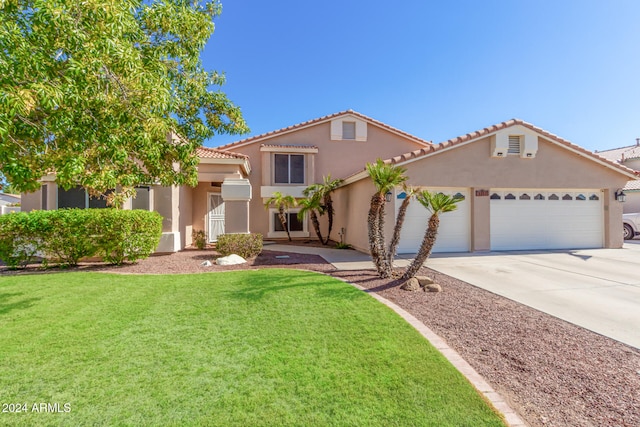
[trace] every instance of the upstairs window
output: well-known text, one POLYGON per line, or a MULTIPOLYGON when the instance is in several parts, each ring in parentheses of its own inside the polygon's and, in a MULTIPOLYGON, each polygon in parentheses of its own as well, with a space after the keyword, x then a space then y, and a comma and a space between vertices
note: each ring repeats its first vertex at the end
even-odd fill
POLYGON ((298 154, 274 154, 274 184, 305 184, 304 174, 305 176, 304 163, 304 155, 298 154))

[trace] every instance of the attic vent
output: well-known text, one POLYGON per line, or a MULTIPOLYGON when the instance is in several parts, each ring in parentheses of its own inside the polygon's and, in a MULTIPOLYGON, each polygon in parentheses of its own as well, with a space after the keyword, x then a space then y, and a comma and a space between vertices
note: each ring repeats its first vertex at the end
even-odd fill
POLYGON ((508 141, 508 154, 517 154, 519 155, 521 151, 521 137, 519 136, 514 136, 510 135, 508 141))

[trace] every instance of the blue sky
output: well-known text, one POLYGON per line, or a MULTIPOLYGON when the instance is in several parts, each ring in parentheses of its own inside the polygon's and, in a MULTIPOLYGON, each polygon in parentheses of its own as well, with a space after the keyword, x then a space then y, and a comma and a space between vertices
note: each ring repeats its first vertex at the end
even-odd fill
MULTIPOLYGON (((226 72, 227 82, 222 89, 242 110, 253 136, 350 108, 424 139, 440 142, 512 118, 522 119, 593 151, 633 144, 640 135, 640 0, 496 0, 474 1, 450 0, 400 0, 395 2, 334 0, 315 1, 293 0, 222 0, 223 14, 215 20, 216 30, 202 55, 206 69, 226 72)), ((215 147, 243 137, 220 135, 204 144, 215 147)))

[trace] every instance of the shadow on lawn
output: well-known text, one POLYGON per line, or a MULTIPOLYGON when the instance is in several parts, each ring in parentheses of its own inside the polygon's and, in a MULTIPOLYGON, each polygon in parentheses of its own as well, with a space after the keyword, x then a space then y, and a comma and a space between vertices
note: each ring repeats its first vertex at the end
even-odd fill
POLYGON ((329 280, 328 276, 320 274, 306 274, 302 276, 292 275, 291 272, 275 273, 270 272, 268 276, 251 278, 251 285, 228 293, 229 297, 251 301, 258 301, 270 294, 294 288, 308 288, 316 297, 327 298, 354 299, 364 295, 350 287, 336 286, 326 282, 329 280))
POLYGON ((9 302, 15 298, 13 297, 18 297, 24 295, 23 293, 2 293, 0 296, 0 315, 4 315, 14 310, 21 309, 27 309, 33 306, 35 302, 40 300, 40 298, 28 298, 18 301, 9 302))

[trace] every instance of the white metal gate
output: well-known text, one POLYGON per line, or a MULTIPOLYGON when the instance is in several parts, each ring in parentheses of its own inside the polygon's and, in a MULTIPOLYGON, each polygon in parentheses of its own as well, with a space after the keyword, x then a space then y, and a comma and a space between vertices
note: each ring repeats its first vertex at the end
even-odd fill
POLYGON ((210 193, 208 195, 208 238, 209 242, 217 242, 218 236, 225 233, 225 204, 220 194, 210 193))

